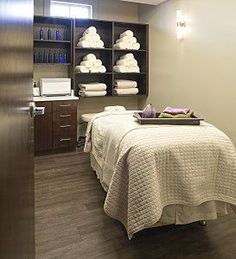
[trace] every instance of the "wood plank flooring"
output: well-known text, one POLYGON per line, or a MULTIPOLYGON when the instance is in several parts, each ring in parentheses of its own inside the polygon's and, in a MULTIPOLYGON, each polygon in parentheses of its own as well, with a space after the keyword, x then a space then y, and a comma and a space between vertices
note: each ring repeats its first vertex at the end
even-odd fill
POLYGON ((140 231, 133 240, 129 241, 122 225, 118 222, 106 216, 103 210, 103 203, 105 198, 105 194, 93 171, 91 170, 88 155, 82 152, 75 152, 71 153, 42 156, 35 158, 35 180, 36 212, 36 259, 54 259, 91 259, 95 258, 108 259, 152 259, 156 258, 167 259, 212 259, 232 259, 236 258, 236 215, 230 215, 208 223, 207 227, 202 227, 198 223, 182 226, 169 226, 140 231))

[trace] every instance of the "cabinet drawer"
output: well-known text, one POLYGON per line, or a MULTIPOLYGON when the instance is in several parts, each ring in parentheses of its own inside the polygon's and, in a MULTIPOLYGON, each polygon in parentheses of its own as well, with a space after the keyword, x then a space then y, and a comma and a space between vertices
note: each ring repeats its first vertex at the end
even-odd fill
POLYGON ((76 128, 77 129, 75 125, 68 124, 62 125, 57 125, 53 124, 53 136, 66 137, 70 136, 69 137, 73 136, 73 138, 76 134, 77 132, 76 128))
POLYGON ((36 107, 45 107, 45 115, 53 113, 52 112, 52 102, 37 102, 35 103, 36 107))
POLYGON ((62 114, 69 112, 69 113, 72 112, 76 112, 77 106, 77 102, 75 101, 56 101, 58 102, 53 102, 53 112, 60 113, 64 113, 62 114))
POLYGON ((73 136, 68 136, 64 135, 66 136, 55 136, 53 142, 53 147, 54 149, 75 147, 76 143, 76 138, 73 136))
POLYGON ((77 123, 77 113, 75 112, 66 112, 56 113, 56 111, 53 115, 53 123, 54 123, 58 125, 65 125, 69 124, 72 125, 76 125, 77 123))

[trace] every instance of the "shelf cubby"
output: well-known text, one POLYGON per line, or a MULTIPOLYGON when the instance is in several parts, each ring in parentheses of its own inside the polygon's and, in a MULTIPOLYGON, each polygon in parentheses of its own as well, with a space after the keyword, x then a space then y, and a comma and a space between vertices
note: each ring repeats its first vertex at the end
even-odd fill
POLYGON ((101 39, 104 43, 105 48, 112 48, 112 22, 108 21, 97 20, 91 19, 75 19, 75 46, 77 46, 77 44, 80 38, 82 37, 85 30, 90 27, 93 26, 97 29, 97 33, 98 33, 101 39))

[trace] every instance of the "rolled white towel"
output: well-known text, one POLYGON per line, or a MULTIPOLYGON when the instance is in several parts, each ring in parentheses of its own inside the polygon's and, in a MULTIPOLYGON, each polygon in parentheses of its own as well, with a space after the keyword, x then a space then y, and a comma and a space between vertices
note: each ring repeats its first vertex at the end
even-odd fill
POLYGON ((101 40, 97 40, 99 41, 94 41, 94 43, 92 43, 92 47, 97 48, 104 48, 104 42, 101 40))
POLYGON ((137 38, 135 37, 125 36, 121 38, 117 40, 116 39, 116 43, 124 42, 133 44, 137 42, 137 38))
POLYGON ((133 59, 132 60, 126 59, 119 59, 119 61, 118 59, 116 63, 117 65, 128 66, 137 66, 138 64, 137 60, 133 59))
POLYGON ((107 93, 107 91, 81 91, 79 92, 81 96, 86 97, 92 97, 101 96, 105 96, 107 93))
POLYGON ((121 111, 119 112, 123 111, 126 111, 126 108, 124 106, 116 105, 114 106, 108 106, 104 107, 104 111, 114 112, 117 111, 121 111))
POLYGON ((83 35, 90 34, 96 34, 97 31, 95 27, 94 26, 90 26, 90 27, 86 29, 83 33, 83 35))
POLYGON ((88 34, 84 35, 84 36, 80 38, 80 41, 86 40, 87 41, 96 41, 100 40, 100 35, 96 34, 88 34))
POLYGON ((114 66, 113 69, 115 72, 120 73, 125 73, 129 71, 127 67, 126 66, 122 66, 118 65, 120 66, 114 66))
POLYGON ((90 73, 100 73, 100 68, 98 67, 94 67, 94 66, 90 68, 89 69, 90 73))
POLYGON ((138 43, 133 43, 135 44, 131 44, 130 48, 136 50, 140 49, 140 44, 138 43))
POLYGON ((101 59, 96 59, 93 63, 94 66, 98 67, 102 66, 102 62, 101 59))
POLYGON ((116 49, 129 49, 129 48, 131 45, 129 43, 125 42, 120 42, 113 45, 115 46, 112 46, 116 49))
POLYGON ((133 54, 132 53, 128 53, 120 57, 120 59, 135 59, 133 54))
POLYGON ((81 61, 80 65, 83 66, 88 67, 86 68, 90 68, 94 66, 94 61, 90 60, 85 60, 87 61, 81 61))
POLYGON ((134 88, 122 89, 114 88, 114 93, 118 95, 134 95, 138 94, 139 90, 138 88, 134 88))
POLYGON ((77 47, 85 48, 89 48, 90 47, 90 43, 88 41, 84 40, 83 41, 79 41, 77 44, 77 47))
POLYGON ((80 84, 79 86, 81 90, 88 91, 103 91, 107 89, 107 85, 103 83, 90 83, 88 84, 80 84))
POLYGON ((127 67, 128 71, 126 72, 131 73, 140 73, 140 68, 137 66, 131 66, 127 67))
POLYGON ((116 88, 120 89, 135 88, 137 87, 137 82, 132 80, 118 79, 116 81, 115 79, 115 84, 114 84, 116 88))
POLYGON ((106 67, 103 65, 99 67, 99 73, 105 73, 106 71, 106 67))
POLYGON ((89 69, 85 66, 83 66, 77 65, 75 68, 75 72, 80 73, 89 73, 89 69))
POLYGON ((85 61, 89 60, 94 61, 96 60, 96 56, 94 54, 90 53, 91 54, 87 54, 87 55, 83 57, 84 62, 85 61))
POLYGON ((130 30, 126 30, 126 31, 121 34, 120 33, 120 38, 124 37, 125 36, 130 36, 131 37, 135 34, 130 30))

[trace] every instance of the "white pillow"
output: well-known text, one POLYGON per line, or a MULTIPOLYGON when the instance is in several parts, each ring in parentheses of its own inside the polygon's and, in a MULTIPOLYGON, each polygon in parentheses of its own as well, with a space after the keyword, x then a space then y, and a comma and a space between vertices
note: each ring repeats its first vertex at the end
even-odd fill
POLYGON ((113 112, 117 111, 121 112, 119 111, 126 111, 126 108, 123 106, 115 105, 117 106, 108 106, 104 107, 104 111, 109 111, 113 112))

